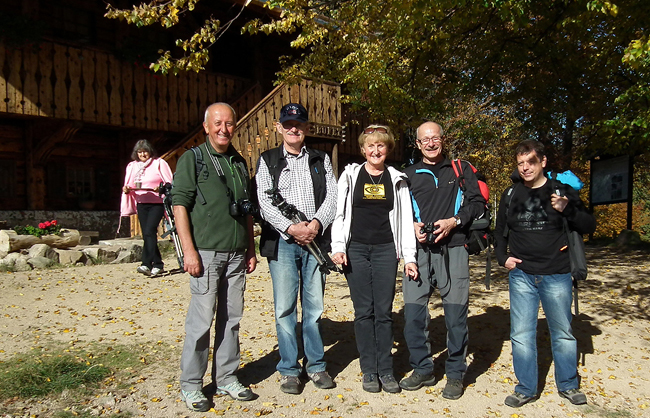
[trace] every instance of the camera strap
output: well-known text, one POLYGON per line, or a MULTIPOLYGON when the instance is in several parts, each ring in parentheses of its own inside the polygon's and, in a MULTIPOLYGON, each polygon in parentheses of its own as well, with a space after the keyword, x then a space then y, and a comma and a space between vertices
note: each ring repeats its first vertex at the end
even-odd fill
MULTIPOLYGON (((216 171, 218 176, 224 185, 227 191, 227 195, 232 203, 234 200, 234 194, 228 185, 226 177, 221 165, 217 157, 212 154, 213 153, 207 152, 210 158, 216 171)), ((234 182, 234 177, 233 180, 234 182)))

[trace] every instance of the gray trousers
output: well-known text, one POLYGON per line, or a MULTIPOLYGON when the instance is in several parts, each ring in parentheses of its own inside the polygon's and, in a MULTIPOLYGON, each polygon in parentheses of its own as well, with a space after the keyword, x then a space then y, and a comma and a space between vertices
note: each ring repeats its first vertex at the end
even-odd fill
POLYGON ((466 358, 468 342, 468 330, 467 323, 469 292, 469 273, 468 254, 465 248, 461 246, 449 248, 449 278, 442 253, 430 252, 418 249, 418 268, 420 275, 417 281, 407 279, 403 280, 404 314, 405 325, 404 334, 410 355, 410 365, 418 372, 424 374, 433 372, 433 363, 428 329, 430 320, 428 303, 435 287, 439 291, 443 304, 444 317, 447 330, 446 340, 448 353, 445 367, 447 378, 462 379, 466 371, 466 358))
POLYGON ((245 251, 225 252, 206 251, 200 250, 199 254, 203 265, 203 277, 190 277, 191 299, 185 323, 186 334, 181 359, 181 372, 180 381, 181 389, 188 391, 201 390, 203 386, 203 377, 207 369, 210 344, 210 330, 216 312, 216 320, 212 367, 212 382, 218 386, 228 385, 237 379, 235 373, 239 366, 240 360, 239 333, 240 321, 243 315, 246 265, 245 260, 245 251))

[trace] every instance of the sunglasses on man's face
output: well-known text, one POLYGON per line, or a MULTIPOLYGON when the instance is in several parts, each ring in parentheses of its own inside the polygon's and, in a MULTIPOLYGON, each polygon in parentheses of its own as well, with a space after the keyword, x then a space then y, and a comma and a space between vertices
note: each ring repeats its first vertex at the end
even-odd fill
POLYGON ((387 129, 382 127, 369 127, 365 129, 363 133, 366 134, 371 134, 375 132, 384 133, 388 133, 387 129))

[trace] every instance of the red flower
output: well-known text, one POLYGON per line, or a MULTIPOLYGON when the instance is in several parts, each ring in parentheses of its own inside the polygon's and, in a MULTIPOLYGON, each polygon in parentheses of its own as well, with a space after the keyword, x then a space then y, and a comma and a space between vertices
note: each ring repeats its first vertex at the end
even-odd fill
POLYGON ((57 220, 52 220, 51 223, 52 226, 56 226, 57 224, 57 220))
POLYGON ((45 227, 49 227, 51 226, 51 222, 47 221, 44 223, 45 227))
POLYGON ((45 229, 46 227, 47 226, 43 223, 39 223, 39 225, 38 225, 40 229, 45 229))

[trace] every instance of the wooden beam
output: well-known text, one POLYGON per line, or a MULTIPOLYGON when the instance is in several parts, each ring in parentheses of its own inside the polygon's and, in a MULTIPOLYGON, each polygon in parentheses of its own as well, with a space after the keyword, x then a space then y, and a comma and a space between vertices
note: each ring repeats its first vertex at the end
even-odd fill
POLYGON ((72 121, 70 122, 64 122, 60 128, 51 135, 47 137, 33 149, 33 158, 34 164, 44 166, 52 152, 58 144, 68 142, 78 131, 83 126, 82 122, 72 121))
POLYGON ((25 169, 26 179, 25 183, 27 202, 27 210, 45 210, 45 169, 43 165, 35 164, 34 141, 34 124, 28 123, 25 130, 25 137, 26 141, 25 152, 25 169))

